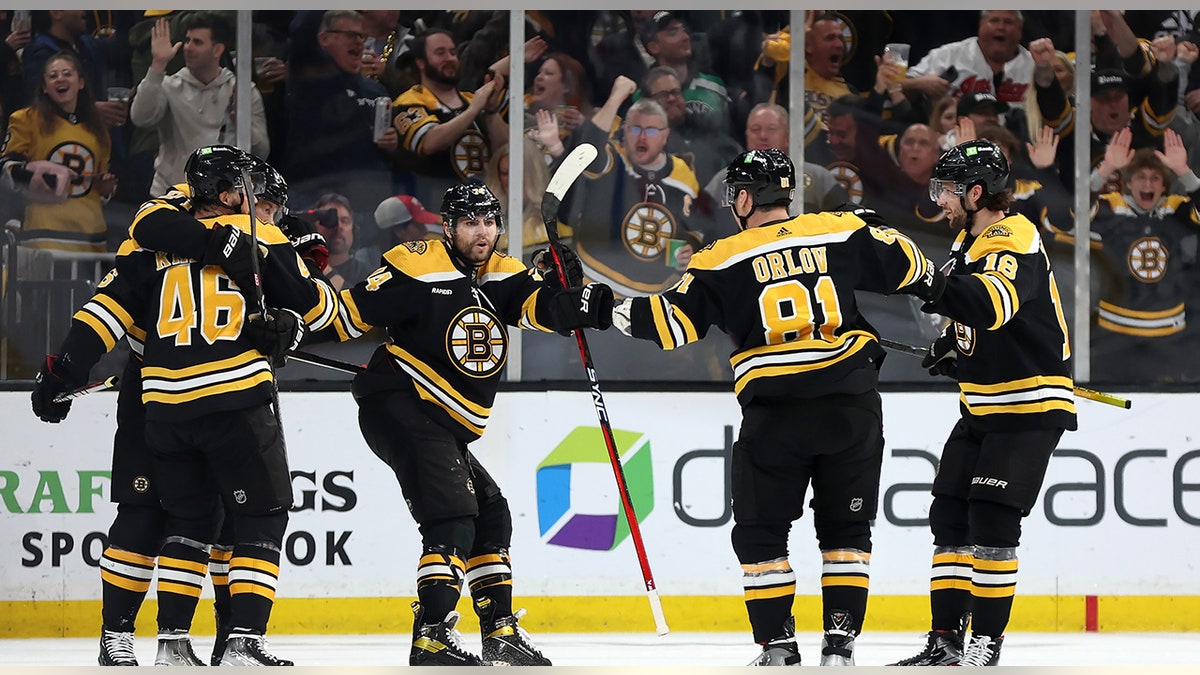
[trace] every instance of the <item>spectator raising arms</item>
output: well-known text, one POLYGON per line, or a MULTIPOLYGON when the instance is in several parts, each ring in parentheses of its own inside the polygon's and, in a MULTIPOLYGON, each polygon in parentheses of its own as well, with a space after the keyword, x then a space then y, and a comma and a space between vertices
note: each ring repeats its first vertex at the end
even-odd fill
POLYGON ((110 137, 98 111, 79 58, 71 52, 63 51, 55 54, 45 61, 41 86, 36 90, 33 106, 14 112, 0 154, 0 165, 8 174, 9 162, 14 165, 35 160, 46 160, 69 167, 72 171, 71 187, 54 197, 46 196, 47 203, 30 203, 26 210, 21 242, 25 246, 69 252, 102 252, 106 250, 106 225, 101 212, 102 203, 111 197, 116 187, 116 177, 108 171, 111 148, 110 137))

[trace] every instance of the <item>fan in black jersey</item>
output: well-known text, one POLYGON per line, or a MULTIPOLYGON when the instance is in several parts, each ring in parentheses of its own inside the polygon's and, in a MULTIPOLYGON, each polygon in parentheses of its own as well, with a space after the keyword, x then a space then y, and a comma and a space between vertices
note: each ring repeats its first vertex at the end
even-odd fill
POLYGON ((921 310, 946 316, 952 321, 931 347, 923 364, 931 373, 953 376, 959 381, 961 417, 945 443, 933 486, 930 522, 934 540, 931 593, 932 624, 923 651, 897 665, 996 665, 1015 594, 1021 521, 1036 502, 1050 457, 1064 431, 1076 429, 1070 346, 1058 290, 1036 225, 1021 215, 1007 213, 1014 197, 1008 187, 1009 165, 1000 147, 988 140, 971 140, 947 150, 935 166, 929 195, 943 210, 951 226, 960 230, 951 248, 943 294, 925 303, 921 310))
POLYGON ((783 152, 770 148, 742 153, 726 168, 726 200, 743 231, 714 242, 693 255, 681 280, 662 294, 624 300, 614 308, 614 323, 623 333, 673 349, 701 339, 713 325, 728 334, 736 345, 730 358, 743 419, 732 458, 733 548, 742 566, 745 600, 755 641, 763 647, 754 665, 800 665, 791 612, 797 581, 788 560, 788 532, 802 514, 805 492, 811 482, 815 530, 822 555, 823 638, 821 665, 853 665, 854 639, 861 630, 867 603, 872 520, 876 512, 883 448, 881 400, 876 387, 883 353, 872 328, 859 313, 854 291, 913 294, 927 300, 936 299, 943 278, 910 238, 885 226, 869 208, 789 216, 795 185, 795 167, 783 152))
POLYGON ((502 491, 467 446, 484 432, 509 350, 507 326, 546 331, 564 331, 586 327, 607 328, 611 323, 612 291, 599 283, 565 289, 546 283, 538 273, 495 248, 504 228, 500 201, 482 184, 461 184, 446 190, 441 207, 444 240, 405 242, 383 253, 379 268, 364 281, 341 292, 343 307, 336 326, 339 339, 357 338, 374 326, 386 329, 388 340, 376 350, 365 372, 355 377, 352 389, 359 406, 359 425, 369 448, 392 468, 422 536, 423 550, 418 566, 410 665, 481 665, 481 658, 460 648, 455 606, 467 582, 483 636, 483 660, 522 665, 549 665, 518 623, 524 610, 513 612, 510 549, 513 521, 502 491))

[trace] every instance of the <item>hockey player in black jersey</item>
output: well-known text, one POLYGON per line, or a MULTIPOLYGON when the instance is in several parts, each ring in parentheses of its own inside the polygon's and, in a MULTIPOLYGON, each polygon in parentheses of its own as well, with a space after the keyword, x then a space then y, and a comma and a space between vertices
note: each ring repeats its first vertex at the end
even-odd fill
POLYGON ((735 342, 730 358, 743 417, 732 460, 733 548, 741 564, 746 605, 754 637, 763 649, 752 665, 800 665, 791 610, 797 582, 787 557, 790 524, 802 516, 805 493, 811 482, 814 524, 822 557, 823 627, 821 665, 854 665, 854 640, 861 630, 868 600, 871 522, 876 512, 883 448, 881 400, 876 387, 883 354, 876 335, 857 310, 855 290, 913 294, 927 300, 937 296, 942 277, 910 238, 885 226, 870 209, 789 216, 795 185, 794 165, 782 151, 771 149, 742 153, 729 166, 725 177, 727 200, 743 232, 715 241, 695 254, 679 282, 661 294, 624 300, 614 308, 614 324, 624 333, 672 349, 700 339, 715 325, 735 342))
POLYGON ((564 331, 584 327, 607 328, 611 323, 612 291, 598 283, 563 290, 495 248, 504 228, 499 201, 483 185, 461 184, 446 190, 441 207, 444 241, 409 241, 384 252, 379 269, 355 287, 341 291, 342 310, 336 326, 340 339, 356 338, 374 326, 386 329, 388 340, 376 350, 365 372, 355 377, 352 390, 359 407, 359 422, 366 444, 392 468, 422 536, 423 552, 418 565, 411 665, 481 665, 480 657, 461 647, 455 609, 465 579, 481 624, 483 661, 523 665, 550 665, 518 623, 524 610, 513 612, 510 549, 513 519, 499 487, 467 446, 484 432, 509 348, 507 326, 546 331, 564 331))
POLYGON ((1058 290, 1036 226, 1024 216, 1007 214, 1013 196, 1007 186, 1009 165, 1001 149, 990 141, 972 140, 945 151, 934 169, 929 195, 946 213, 949 223, 960 230, 950 252, 943 293, 923 304, 922 311, 943 315, 952 321, 922 363, 933 374, 953 376, 959 381, 961 417, 946 441, 933 485, 930 521, 935 546, 931 579, 931 628, 923 652, 896 665, 997 665, 1015 593, 1021 523, 1036 501, 1051 455, 1064 431, 1076 429, 1070 345, 1058 290), (970 636, 962 635, 970 614, 970 636))
MULTIPOLYGON (((33 391, 34 413, 47 422, 58 422, 68 414, 71 403, 53 404, 52 397, 83 382, 91 365, 126 337, 132 349, 122 375, 117 408, 117 428, 113 444, 112 499, 117 505, 117 515, 109 529, 108 544, 100 561, 103 623, 99 664, 106 666, 135 665, 133 623, 149 586, 163 538, 165 518, 152 465, 152 453, 144 438, 145 409, 141 399, 141 372, 144 329, 134 323, 129 309, 123 305, 128 299, 114 273, 101 282, 98 293, 73 316, 72 326, 57 355, 51 356, 33 391)), ((146 203, 138 216, 160 224, 164 235, 198 229, 207 233, 207 228, 193 217, 189 186, 182 184, 169 194, 146 203)), ((256 315, 248 319, 244 330, 252 335, 257 348, 271 361, 281 361, 288 346, 294 342, 301 327, 285 313, 269 319, 256 315)), ((255 183, 259 219, 270 223, 274 213, 287 203, 287 183, 267 164, 246 156, 246 165, 256 167, 256 177, 267 177, 255 183)), ((218 616, 229 617, 229 594, 225 579, 233 548, 214 545, 210 561, 218 616)), ((163 665, 200 665, 185 634, 169 633, 159 646, 156 663, 163 665)), ((226 644, 219 626, 213 661, 215 666, 224 654, 226 644)), ((233 543, 230 518, 217 541, 233 543)), ((227 149, 239 163, 242 159, 241 150, 227 149)), ((177 244, 169 235, 164 240, 167 245, 177 244)))

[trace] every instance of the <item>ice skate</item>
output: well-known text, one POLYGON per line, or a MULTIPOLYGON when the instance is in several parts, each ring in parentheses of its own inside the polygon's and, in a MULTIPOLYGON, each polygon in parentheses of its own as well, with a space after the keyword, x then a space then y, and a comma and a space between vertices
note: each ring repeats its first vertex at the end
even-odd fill
POLYGON ((898 666, 952 666, 958 664, 963 655, 963 643, 961 635, 958 631, 934 631, 928 632, 927 643, 922 651, 914 656, 889 665, 898 666))
POLYGON ((230 635, 227 641, 225 651, 220 662, 220 666, 294 666, 293 661, 278 658, 267 651, 264 635, 256 634, 237 633, 230 635))
POLYGON ((854 649, 855 639, 853 635, 838 631, 830 631, 825 633, 822 639, 821 666, 854 666, 854 649))
POLYGON ((789 616, 783 626, 784 630, 783 634, 763 644, 761 654, 748 665, 753 666, 801 666, 801 659, 797 644, 794 638, 794 618, 789 616))
POLYGON ((205 666, 204 662, 197 657, 193 649, 189 633, 185 630, 178 629, 174 630, 163 631, 158 634, 158 649, 155 661, 155 666, 205 666))
POLYGON ((100 650, 98 661, 99 666, 138 666, 134 650, 134 634, 130 632, 121 632, 102 629, 102 634, 100 638, 100 650))
POLYGON ((476 666, 485 665, 479 657, 466 651, 462 646, 461 635, 455 627, 460 617, 457 611, 450 611, 441 622, 429 624, 423 623, 424 610, 418 602, 412 602, 412 608, 415 615, 413 640, 409 662, 411 666, 476 666))
POLYGON ((1000 652, 1004 637, 995 637, 979 635, 972 633, 958 666, 995 666, 999 664, 1000 652))
POLYGON ((519 609, 512 616, 501 618, 495 621, 495 629, 483 637, 482 648, 482 657, 484 661, 502 662, 514 666, 548 666, 552 665, 550 660, 543 656, 533 643, 530 634, 518 624, 525 613, 525 609, 519 609))

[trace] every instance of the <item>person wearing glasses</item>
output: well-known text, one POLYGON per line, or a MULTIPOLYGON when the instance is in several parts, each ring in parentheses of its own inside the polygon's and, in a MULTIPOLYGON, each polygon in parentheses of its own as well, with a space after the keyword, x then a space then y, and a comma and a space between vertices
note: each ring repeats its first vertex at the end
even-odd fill
POLYGON ((376 100, 388 96, 384 86, 362 73, 365 38, 363 16, 354 10, 337 9, 324 12, 300 11, 292 23, 288 57, 286 157, 283 173, 287 176, 295 203, 312 203, 321 194, 332 192, 343 194, 354 204, 375 204, 393 193, 391 160, 398 144, 398 135, 390 127, 375 135, 376 100))
POLYGON ((705 185, 744 149, 728 132, 722 119, 712 113, 695 109, 689 104, 676 71, 668 66, 655 66, 647 73, 640 95, 654 99, 666 112, 671 133, 666 147, 668 152, 683 157, 691 157, 690 163, 696 173, 700 184, 705 185))

